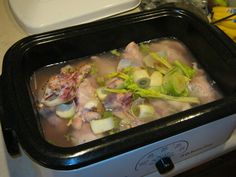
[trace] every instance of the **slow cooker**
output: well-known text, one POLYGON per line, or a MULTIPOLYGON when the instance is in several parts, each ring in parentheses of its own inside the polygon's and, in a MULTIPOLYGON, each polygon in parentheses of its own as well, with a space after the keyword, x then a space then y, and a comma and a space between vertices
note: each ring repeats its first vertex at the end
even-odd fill
POLYGON ((155 172, 156 175, 174 175, 179 173, 176 166, 199 154, 206 152, 226 142, 236 126, 236 117, 235 112, 236 97, 235 93, 236 89, 236 49, 235 45, 223 32, 186 10, 176 7, 166 7, 158 9, 137 13, 82 25, 30 36, 19 41, 10 48, 4 58, 1 79, 1 122, 5 143, 8 151, 13 157, 21 155, 33 161, 34 167, 40 176, 66 176, 71 177, 75 176, 88 177, 96 176, 111 177, 123 176, 130 177, 145 176, 155 172), (214 81, 223 96, 221 99, 172 115, 154 121, 149 123, 80 145, 72 147, 61 147, 53 145, 45 140, 39 121, 39 115, 29 88, 30 78, 34 72, 41 67, 103 52, 122 47, 130 41, 142 42, 157 38, 173 38, 177 39, 187 46, 197 61, 214 81))

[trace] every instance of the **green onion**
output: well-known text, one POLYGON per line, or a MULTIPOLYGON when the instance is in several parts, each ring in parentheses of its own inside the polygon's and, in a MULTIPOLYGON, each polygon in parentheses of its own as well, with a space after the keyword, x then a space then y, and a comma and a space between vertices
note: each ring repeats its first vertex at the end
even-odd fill
POLYGON ((165 58, 160 56, 156 53, 155 52, 151 52, 149 53, 151 57, 165 66, 170 69, 171 67, 172 69, 172 66, 165 58))
POLYGON ((121 55, 121 53, 116 49, 110 51, 111 53, 112 54, 118 57, 122 56, 121 55))
POLYGON ((191 79, 196 73, 196 70, 184 64, 177 60, 175 60, 174 63, 184 74, 186 76, 191 79))
POLYGON ((148 74, 147 71, 142 69, 137 69, 139 70, 135 70, 133 73, 133 77, 134 81, 138 86, 142 88, 146 88, 149 87, 150 83, 150 79, 148 74))

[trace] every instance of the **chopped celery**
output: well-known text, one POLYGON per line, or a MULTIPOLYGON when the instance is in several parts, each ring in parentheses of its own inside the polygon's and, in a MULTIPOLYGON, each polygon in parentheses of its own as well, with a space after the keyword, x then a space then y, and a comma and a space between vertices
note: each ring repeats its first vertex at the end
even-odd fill
POLYGON ((184 74, 186 76, 191 79, 195 74, 196 72, 196 70, 184 64, 177 60, 175 60, 174 63, 184 74))
POLYGON ((106 118, 114 116, 113 115, 112 111, 104 111, 102 115, 102 118, 106 118))
POLYGON ((125 93, 129 91, 126 89, 116 89, 104 88, 105 91, 115 93, 125 93))
POLYGON ((105 89, 107 88, 103 87, 100 87, 96 89, 96 93, 98 98, 102 101, 106 98, 108 94, 106 90, 105 89))
POLYGON ((140 43, 139 47, 140 47, 141 52, 144 54, 148 54, 150 51, 150 49, 148 45, 144 43, 140 43))
POLYGON ((112 54, 118 57, 122 56, 121 55, 121 53, 116 49, 110 51, 111 53, 112 54))
POLYGON ((105 85, 105 78, 103 77, 97 77, 96 80, 98 84, 98 85, 103 86, 105 85))
POLYGON ((163 87, 167 92, 168 94, 176 96, 181 96, 181 95, 187 88, 187 87, 189 80, 188 78, 179 72, 175 72, 167 75, 166 74, 163 80, 163 87))
POLYGON ((152 58, 156 60, 165 66, 170 69, 171 67, 172 69, 172 65, 167 61, 167 59, 163 57, 158 55, 158 54, 154 52, 151 52, 149 53, 151 57, 154 57, 152 58))

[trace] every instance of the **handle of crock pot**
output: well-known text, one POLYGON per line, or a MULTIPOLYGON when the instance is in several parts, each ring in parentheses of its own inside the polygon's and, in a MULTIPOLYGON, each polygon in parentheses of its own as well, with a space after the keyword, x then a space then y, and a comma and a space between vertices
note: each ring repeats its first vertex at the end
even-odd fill
POLYGON ((15 156, 20 155, 20 151, 18 143, 16 136, 15 130, 11 127, 11 122, 7 121, 6 117, 4 116, 3 101, 2 92, 2 88, 4 84, 2 80, 2 77, 0 77, 0 121, 2 128, 3 137, 5 142, 6 148, 8 152, 11 156, 15 156))

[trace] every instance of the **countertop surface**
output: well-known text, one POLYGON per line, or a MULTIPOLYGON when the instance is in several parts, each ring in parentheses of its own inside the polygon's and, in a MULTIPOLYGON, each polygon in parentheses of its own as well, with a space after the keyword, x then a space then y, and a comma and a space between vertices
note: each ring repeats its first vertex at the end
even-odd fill
MULTIPOLYGON (((13 16, 10 11, 7 0, 0 0, 0 53, 0 74, 2 71, 2 64, 3 58, 6 52, 14 43, 23 38, 27 36, 27 35, 23 30, 16 22, 13 16)), ((0 129, 0 177, 16 177, 20 176, 15 173, 20 170, 21 172, 21 177, 25 176, 29 177, 34 176, 34 174, 30 172, 31 164, 26 165, 22 163, 25 160, 21 158, 16 159, 10 166, 9 163, 9 159, 11 158, 6 151, 6 149, 3 140, 1 128, 0 129)))
POLYGON ((10 11, 7 0, 0 0, 0 26, 1 24, 0 31, 0 74, 2 70, 2 61, 4 56, 6 52, 13 44, 27 35, 16 22, 13 16, 10 11))
MULTIPOLYGON (((14 43, 27 35, 15 21, 15 20, 10 11, 7 0, 0 0, 0 49, 0 74, 2 71, 2 64, 3 58, 6 52, 14 43)), ((3 141, 2 132, 1 130, 0 132, 0 177, 8 177, 10 176, 10 172, 9 167, 7 163, 7 158, 9 158, 6 152, 5 146, 3 141)))

